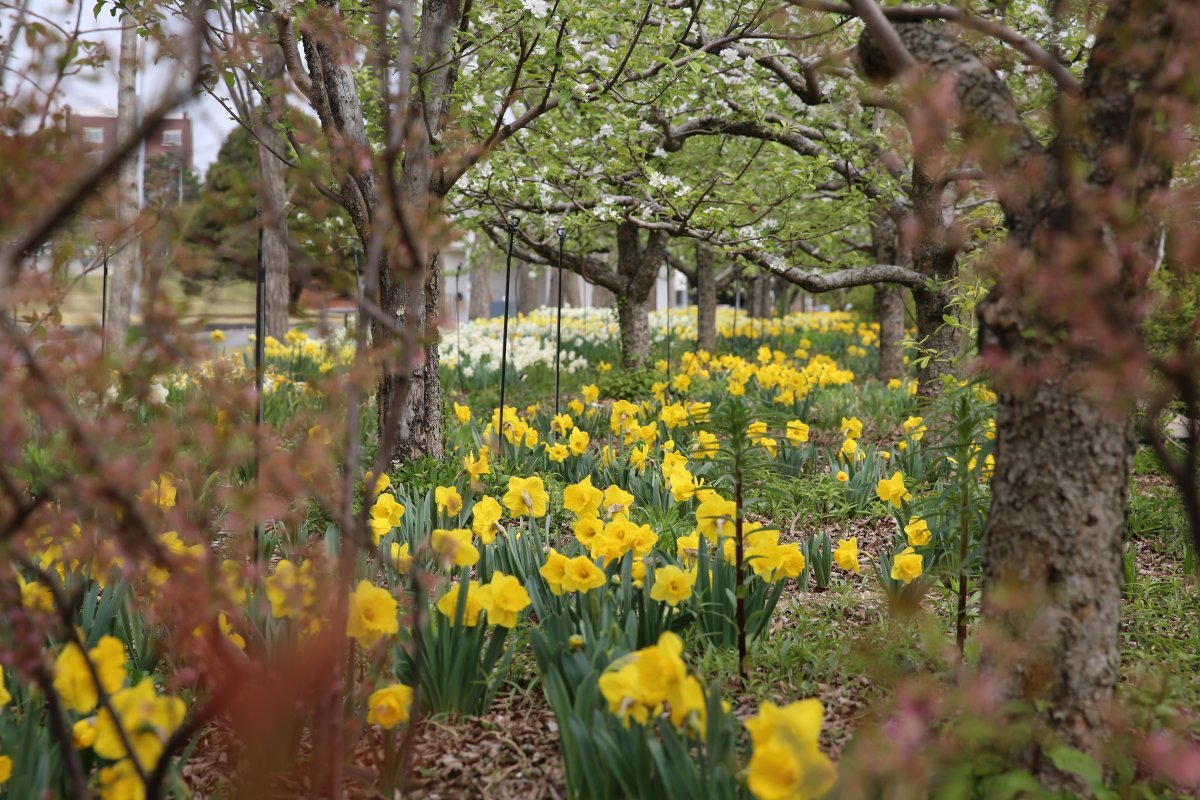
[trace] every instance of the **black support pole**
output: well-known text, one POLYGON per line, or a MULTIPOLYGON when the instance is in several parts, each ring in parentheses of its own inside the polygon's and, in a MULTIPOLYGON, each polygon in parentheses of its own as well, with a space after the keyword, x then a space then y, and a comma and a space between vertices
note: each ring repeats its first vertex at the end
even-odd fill
POLYGON ((498 457, 503 458, 504 440, 503 430, 504 426, 507 361, 507 337, 509 314, 509 292, 511 280, 511 274, 512 256, 515 234, 520 220, 515 216, 509 218, 507 222, 508 241, 505 276, 503 320, 502 327, 502 348, 500 386, 500 403, 497 432, 498 448, 498 457))
POLYGON ((566 233, 565 228, 560 227, 555 230, 559 240, 558 271, 559 282, 557 300, 557 322, 556 341, 554 415, 558 416, 560 407, 560 364, 564 275, 563 266, 563 259, 566 233))
POLYGON ((108 253, 107 246, 105 246, 103 252, 102 285, 101 333, 102 333, 101 350, 102 356, 105 352, 106 346, 107 297, 108 273, 108 253))

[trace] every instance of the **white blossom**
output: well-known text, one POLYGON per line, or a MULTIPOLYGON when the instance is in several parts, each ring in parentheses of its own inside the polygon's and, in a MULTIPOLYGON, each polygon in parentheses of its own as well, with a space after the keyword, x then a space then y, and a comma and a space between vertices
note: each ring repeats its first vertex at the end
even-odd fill
POLYGON ((551 5, 545 0, 522 0, 522 6, 536 18, 541 19, 547 16, 551 5))
POLYGON ((153 405, 162 405, 166 403, 170 391, 160 383, 152 383, 149 388, 147 396, 148 401, 153 405))

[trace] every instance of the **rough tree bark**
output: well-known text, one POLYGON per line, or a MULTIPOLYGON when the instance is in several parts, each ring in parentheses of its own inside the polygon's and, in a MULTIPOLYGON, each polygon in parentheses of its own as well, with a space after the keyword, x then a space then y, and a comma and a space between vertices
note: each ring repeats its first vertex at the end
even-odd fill
POLYGON ((717 283, 713 255, 711 249, 697 245, 696 281, 697 285, 697 348, 712 353, 716 351, 716 325, 717 283))
POLYGON ((745 277, 743 282, 745 297, 746 309, 748 318, 755 319, 763 316, 762 309, 762 276, 757 274, 745 277))
MULTIPOLYGON (((879 354, 878 377, 882 382, 902 378, 904 374, 903 352, 900 343, 904 336, 904 300, 901 288, 891 284, 880 283, 874 285, 874 316, 880 327, 878 347, 879 354)), ((878 208, 872 216, 871 224, 872 247, 875 260, 880 263, 898 263, 898 236, 897 227, 886 208, 878 208)))
POLYGON ((580 303, 580 285, 582 278, 574 273, 554 267, 549 267, 548 296, 546 302, 549 307, 556 307, 558 301, 559 285, 561 279, 562 283, 563 307, 578 307, 580 303))
POLYGON ((614 293, 606 287, 599 285, 593 285, 592 306, 596 308, 613 308, 616 299, 614 293))
MULTIPOLYGON (((110 255, 111 285, 107 311, 106 336, 115 347, 123 346, 130 326, 140 244, 134 230, 138 213, 138 158, 130 157, 121 164, 116 175, 116 216, 120 226, 120 244, 110 255)), ((118 74, 118 94, 117 141, 123 142, 132 137, 137 126, 137 110, 136 77, 138 68, 136 22, 131 15, 123 15, 118 74)))
MULTIPOLYGON (((1003 83, 970 49, 935 25, 895 24, 902 46, 935 78, 952 77, 965 140, 978 145, 983 168, 994 177, 1009 233, 1005 251, 996 259, 996 285, 980 309, 984 360, 992 366, 997 388, 997 460, 985 537, 984 607, 987 620, 1008 634, 1009 642, 984 649, 982 660, 1010 696, 1047 703, 1046 723, 1067 743, 1095 752, 1103 736, 1104 709, 1118 682, 1122 543, 1132 442, 1127 405, 1121 405, 1122 382, 1107 370, 1112 356, 1092 338, 1097 330, 1118 340, 1137 328, 1136 285, 1147 273, 1148 195, 1167 184, 1172 170, 1164 150, 1153 146, 1151 120, 1173 84, 1156 85, 1156 68, 1169 62, 1177 18, 1186 3, 1138 5, 1129 0, 1111 0, 1088 59, 1081 100, 1082 118, 1058 133, 1060 140, 1047 150, 1029 133, 1003 83), (1040 290, 1040 280, 1051 274, 1077 288, 1070 299, 1040 290), (1090 306, 1100 327, 1079 331, 1079 314, 1090 306), (1094 392, 1096 379, 1111 381, 1094 392)), ((858 42, 863 71, 874 77, 895 77, 895 52, 868 30, 858 42)))
POLYGON ((926 165, 924 157, 918 154, 913 159, 911 197, 916 225, 916 240, 912 244, 912 262, 915 269, 932 280, 931 286, 916 286, 912 288, 920 353, 918 364, 918 391, 921 397, 932 398, 942 393, 942 375, 958 376, 958 363, 964 345, 962 329, 946 322, 945 317, 948 311, 945 294, 939 290, 939 286, 957 276, 957 248, 949 244, 944 201, 945 185, 939 178, 930 174, 932 167, 926 165))
POLYGON ((649 301, 617 296, 616 304, 622 360, 624 368, 640 368, 645 364, 649 356, 649 301))
MULTIPOLYGON (((291 294, 289 285, 290 269, 287 242, 288 232, 284 175, 285 166, 278 156, 286 151, 287 143, 273 123, 280 118, 282 95, 278 94, 268 102, 266 98, 253 117, 253 129, 257 144, 263 237, 262 243, 265 268, 265 333, 282 341, 288 329, 289 302, 291 294)), ((261 85, 270 85, 280 77, 284 68, 282 51, 274 47, 264 55, 260 70, 261 85)))
MULTIPOLYGON (((563 287, 563 305, 577 308, 581 306, 582 286, 583 279, 579 276, 571 273, 567 273, 561 277, 564 282, 563 287)), ((554 296, 557 300, 557 291, 554 296)))
POLYGON ((666 262, 668 235, 661 231, 650 231, 645 244, 641 242, 640 229, 633 222, 621 221, 617 231, 617 274, 623 287, 616 299, 623 365, 627 368, 637 368, 643 366, 649 357, 649 306, 661 266, 666 262))
POLYGON ((468 317, 472 319, 489 316, 490 304, 492 300, 491 281, 492 272, 486 264, 477 262, 470 271, 470 293, 468 317))
POLYGON ((875 284, 874 315, 880 327, 879 334, 879 348, 878 379, 884 382, 904 377, 903 349, 900 344, 904 337, 904 320, 905 304, 901 287, 888 284, 875 284))
POLYGON ((542 296, 542 276, 534 276, 533 272, 534 268, 525 262, 516 266, 515 285, 514 292, 516 303, 512 306, 519 314, 528 314, 544 304, 544 300, 542 296))
MULTIPOLYGON (((434 168, 435 152, 447 120, 449 97, 456 75, 451 50, 462 10, 458 0, 435 0, 421 4, 419 35, 412 57, 415 64, 435 66, 399 77, 409 88, 407 109, 396 117, 422 121, 396 133, 403 146, 403 168, 394 186, 398 208, 390 208, 391 214, 407 218, 403 246, 389 249, 403 264, 380 259, 378 303, 384 319, 396 319, 400 324, 397 328, 372 318, 371 329, 374 345, 393 352, 404 349, 399 330, 413 330, 423 354, 408 353, 382 373, 375 395, 380 432, 395 424, 398 433, 390 456, 393 461, 409 461, 423 455, 441 458, 443 447, 436 322, 440 305, 440 254, 426 246, 427 231, 437 229, 445 193, 450 189, 440 168, 434 168), (407 382, 405 403, 392 402, 407 382)), ((304 76, 290 45, 290 19, 277 14, 285 58, 302 91, 309 95, 330 145, 342 199, 366 252, 371 252, 372 227, 380 202, 377 177, 365 156, 371 152, 353 69, 327 33, 338 26, 311 29, 301 34, 310 75, 304 76)), ((337 0, 317 0, 318 10, 334 21, 340 16, 337 0)))

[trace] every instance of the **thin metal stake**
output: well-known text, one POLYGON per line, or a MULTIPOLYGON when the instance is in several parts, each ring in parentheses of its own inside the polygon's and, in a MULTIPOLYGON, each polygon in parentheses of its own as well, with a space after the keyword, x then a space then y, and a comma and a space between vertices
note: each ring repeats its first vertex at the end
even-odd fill
POLYGON ((363 312, 363 299, 365 295, 365 289, 361 272, 359 257, 360 253, 358 247, 355 247, 353 251, 357 295, 356 296, 356 326, 362 324, 363 312))
POLYGON ((508 324, 509 316, 509 290, 511 279, 512 254, 515 234, 519 221, 518 217, 513 216, 507 220, 508 241, 504 293, 504 302, 502 330, 502 347, 500 393, 500 403, 497 433, 498 443, 498 457, 503 458, 504 441, 505 395, 506 388, 508 324))
POLYGON ((555 392, 554 415, 558 416, 559 412, 560 392, 560 363, 564 275, 563 270, 563 257, 566 233, 565 228, 560 227, 555 230, 560 244, 558 260, 558 275, 559 281, 557 301, 557 321, 555 367, 555 392))
POLYGON ((102 356, 105 352, 106 346, 107 295, 108 275, 108 253, 106 245, 103 252, 102 293, 102 306, 101 329, 102 335, 101 350, 102 356))

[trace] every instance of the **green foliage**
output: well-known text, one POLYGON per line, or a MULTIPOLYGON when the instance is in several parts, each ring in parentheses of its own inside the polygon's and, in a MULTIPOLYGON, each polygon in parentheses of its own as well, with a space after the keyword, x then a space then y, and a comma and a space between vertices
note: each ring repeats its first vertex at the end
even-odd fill
POLYGON ((506 628, 481 624, 469 626, 463 624, 470 593, 468 586, 471 576, 469 568, 465 567, 459 572, 457 601, 452 620, 431 608, 425 616, 421 630, 424 641, 423 657, 417 670, 410 654, 401 676, 403 682, 411 684, 418 678, 431 712, 435 714, 481 714, 487 711, 504 681, 515 650, 506 628))
POLYGON ((1172 486, 1156 485, 1147 485, 1138 489, 1136 485, 1130 496, 1127 520, 1128 531, 1131 537, 1142 540, 1155 552, 1178 555, 1181 551, 1182 544, 1187 537, 1187 525, 1180 498, 1172 486))
POLYGON ((1200 340, 1195 321, 1200 315, 1200 273, 1184 265, 1168 262, 1150 276, 1151 306, 1142 327, 1144 337, 1151 352, 1161 355, 1173 352, 1182 345, 1194 347, 1200 340))
POLYGON ((567 796, 573 800, 607 800, 625 798, 688 800, 699 796, 732 800, 750 797, 737 775, 737 725, 731 713, 724 706, 716 683, 706 689, 706 717, 701 736, 687 734, 660 717, 642 725, 635 722, 627 726, 611 713, 599 689, 599 678, 610 664, 627 652, 610 634, 581 636, 561 618, 550 617, 532 633, 532 643, 547 700, 555 712, 567 777, 567 796))
POLYGON ((636 370, 614 370, 600 375, 597 382, 602 397, 617 400, 639 401, 650 395, 652 385, 657 381, 663 379, 661 375, 652 370, 646 369, 636 370))
MULTIPOLYGON (((220 148, 216 161, 211 164, 195 201, 187 208, 182 236, 193 258, 184 271, 187 279, 196 290, 200 281, 254 280, 257 268, 259 214, 264 212, 259 181, 259 155, 256 140, 247 129, 235 126, 220 148)), ((288 237, 301 244, 309 259, 302 265, 294 255, 291 259, 293 275, 342 293, 351 291, 355 284, 350 225, 343 209, 316 190, 303 169, 287 168, 284 172, 288 206, 288 237), (341 258, 330 258, 332 252, 341 252, 341 258)), ((296 115, 297 141, 312 142, 320 140, 313 121, 302 115, 296 115)), ((294 161, 309 162, 311 155, 296 152, 289 142, 284 155, 294 161)), ((302 283, 293 279, 292 300, 297 300, 302 283)))

